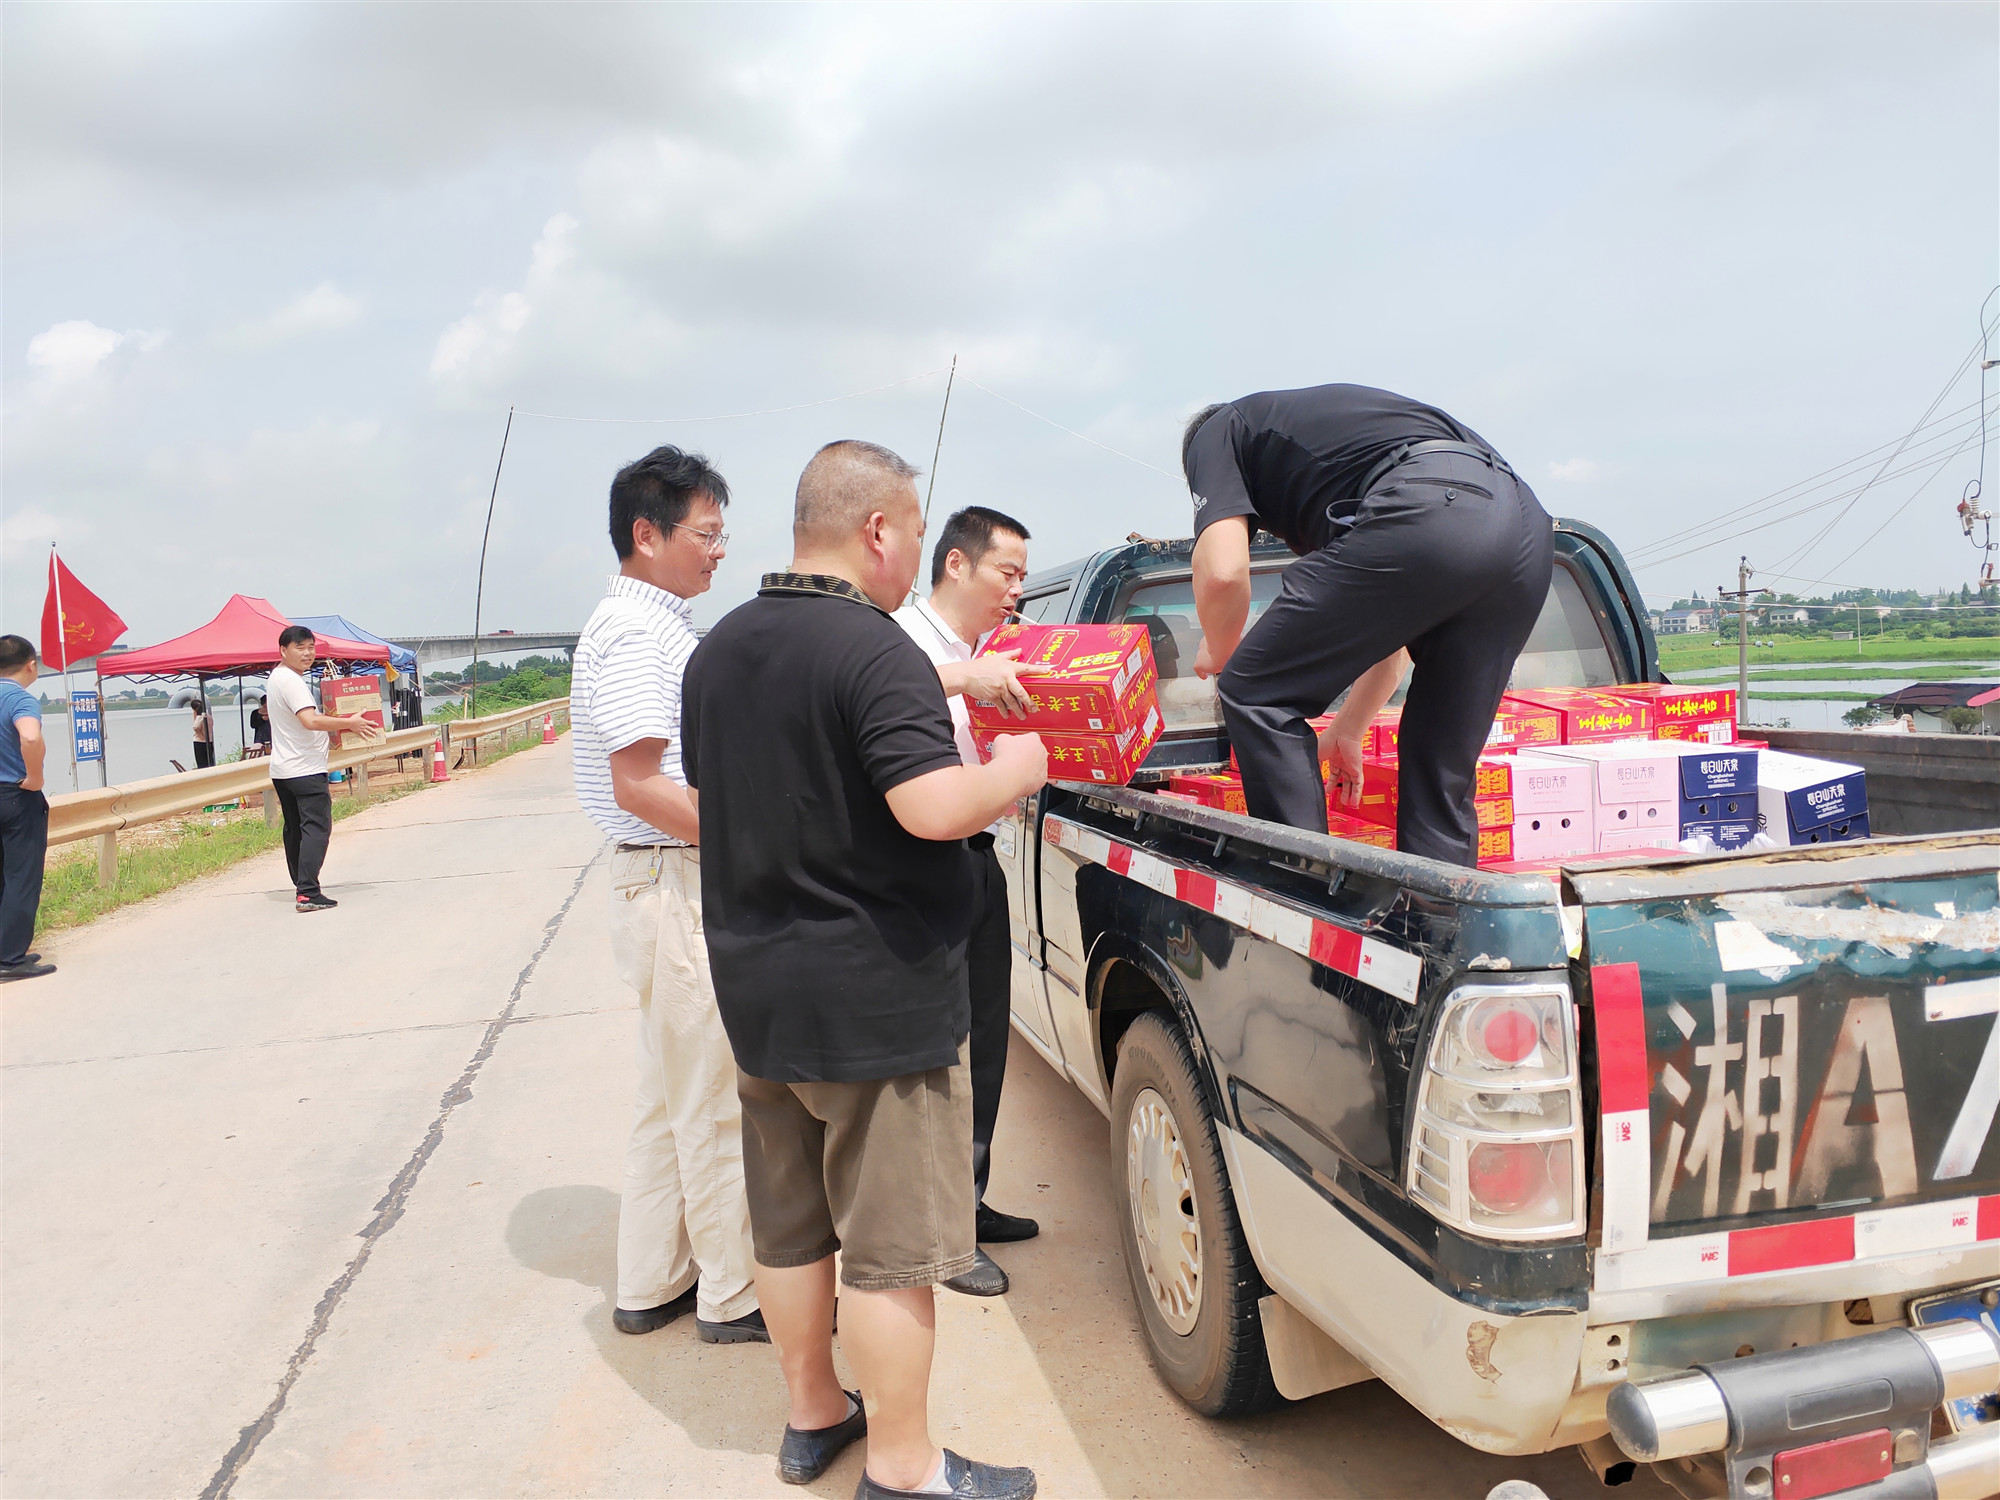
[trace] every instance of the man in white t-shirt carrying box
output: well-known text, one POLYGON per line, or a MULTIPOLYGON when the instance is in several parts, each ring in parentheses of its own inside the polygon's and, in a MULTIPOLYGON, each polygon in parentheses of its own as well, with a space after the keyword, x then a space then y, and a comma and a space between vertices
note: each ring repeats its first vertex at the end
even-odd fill
POLYGON ((310 628, 293 624, 282 631, 278 641, 280 661, 266 680, 266 702, 271 732, 270 766, 273 786, 282 810, 287 867, 296 892, 295 909, 301 913, 329 910, 339 904, 321 891, 319 878, 330 837, 332 814, 327 772, 332 733, 355 732, 367 739, 377 736, 377 727, 364 717, 331 715, 321 712, 306 677, 316 660, 316 637, 310 628))
MULTIPOLYGON (((999 511, 975 506, 957 511, 945 521, 933 553, 931 595, 898 610, 893 616, 936 666, 947 700, 962 761, 971 767, 982 764, 971 734, 967 697, 1024 715, 1031 703, 1020 678, 1035 671, 1015 663, 1012 652, 978 656, 979 642, 1012 615, 1027 575, 1027 528, 999 511)), ((966 840, 973 869, 976 918, 966 952, 971 1011, 969 1062, 972 1097, 976 1240, 982 1244, 1032 1239, 1040 1230, 1035 1219, 994 1211, 984 1200, 1009 1047, 1012 947, 1006 878, 995 850, 996 824, 966 840)), ((972 1269, 943 1283, 968 1295, 997 1296, 1009 1290, 1009 1276, 981 1249, 972 1269)))

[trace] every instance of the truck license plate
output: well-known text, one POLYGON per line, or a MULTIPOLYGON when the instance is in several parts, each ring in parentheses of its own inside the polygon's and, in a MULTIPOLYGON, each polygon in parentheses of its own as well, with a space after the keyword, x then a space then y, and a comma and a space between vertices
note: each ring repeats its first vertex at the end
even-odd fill
MULTIPOLYGON (((1996 1322, 1996 1308, 2000 1308, 2000 1280, 1914 1300, 1909 1306, 1910 1321, 1915 1326, 1929 1326, 1959 1319, 1981 1323, 1990 1334, 2000 1338, 2000 1322, 1996 1322)), ((1949 1401, 1944 1406, 1953 1431, 1960 1432, 2000 1419, 2000 1396, 1990 1391, 1982 1395, 1949 1401)))

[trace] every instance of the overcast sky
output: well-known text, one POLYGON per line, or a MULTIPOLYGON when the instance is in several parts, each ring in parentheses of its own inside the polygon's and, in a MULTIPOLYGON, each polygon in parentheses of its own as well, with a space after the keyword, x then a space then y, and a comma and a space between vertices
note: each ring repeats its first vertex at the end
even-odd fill
POLYGON ((866 436, 930 468, 947 362, 960 358, 934 505, 995 504, 1032 528, 1032 561, 1053 564, 1126 536, 1189 531, 1178 432, 1190 410, 1254 390, 1342 380, 1387 386, 1447 408, 1497 443, 1555 513, 1595 523, 1633 555, 1649 597, 1712 589, 1745 550, 1773 584, 1958 585, 1977 569, 1951 510, 1978 463, 1978 306, 2000 275, 2000 12, 1992 5, 741 8, 11 5, 4 17, 0 381, 4 381, 4 628, 35 634, 50 540, 146 643, 195 627, 238 590, 296 614, 341 611, 379 633, 470 628, 481 527, 507 409, 572 418, 700 418, 856 398, 721 421, 514 419, 486 571, 487 628, 576 628, 612 567, 603 503, 610 474, 660 441, 699 447, 732 481, 731 552, 700 615, 711 620, 787 557, 792 483, 819 442, 866 436), (1893 449, 1763 512, 1754 503, 1901 438, 1943 392, 1936 418, 1872 489, 1739 539, 1732 532, 1857 487, 1893 449))

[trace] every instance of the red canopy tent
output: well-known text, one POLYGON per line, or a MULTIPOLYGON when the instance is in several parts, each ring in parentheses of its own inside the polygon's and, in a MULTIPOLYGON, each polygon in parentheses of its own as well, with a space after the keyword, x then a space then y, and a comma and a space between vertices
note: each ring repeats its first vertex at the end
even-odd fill
MULTIPOLYGON (((279 663, 278 635, 294 622, 281 615, 266 599, 234 594, 214 619, 195 631, 150 647, 105 654, 98 659, 98 676, 158 678, 191 675, 204 678, 266 672, 279 663)), ((319 663, 388 663, 391 651, 386 645, 315 634, 317 657, 319 663)))

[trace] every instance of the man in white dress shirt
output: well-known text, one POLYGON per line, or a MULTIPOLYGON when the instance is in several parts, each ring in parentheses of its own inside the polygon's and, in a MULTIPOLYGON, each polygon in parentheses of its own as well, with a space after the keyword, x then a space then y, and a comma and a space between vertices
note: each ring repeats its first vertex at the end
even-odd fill
POLYGON ((681 693, 684 668, 697 643, 689 599, 708 590, 727 543, 721 517, 728 485, 703 457, 664 445, 617 473, 610 490, 610 531, 620 568, 578 640, 571 688, 573 765, 579 801, 615 845, 611 873, 613 955, 622 979, 639 995, 638 1088, 621 1198, 615 1326, 624 1333, 647 1334, 694 1309, 703 1342, 769 1342, 755 1291, 734 1059, 716 1004, 702 922, 698 814, 681 766, 681 693))
MULTIPOLYGON (((1020 680, 1024 672, 1009 653, 979 657, 978 644, 1013 613, 1027 575, 1027 529, 1017 520, 986 507, 968 507, 947 518, 934 549, 931 596, 901 608, 894 617, 938 667, 963 762, 981 764, 970 730, 967 698, 1024 714, 1030 703, 1020 680)), ((991 1210, 983 1200, 990 1176, 991 1148, 1004 1080, 1010 1031, 1011 941, 1006 878, 994 849, 997 824, 967 841, 974 868, 977 914, 967 953, 971 1005, 970 1064, 973 1110, 976 1239, 985 1243, 1020 1241, 1039 1234, 1036 1220, 991 1210)), ((974 1269, 944 1284, 970 1295, 997 1296, 1009 1289, 1007 1274, 982 1249, 974 1269)))

